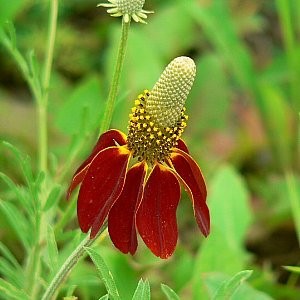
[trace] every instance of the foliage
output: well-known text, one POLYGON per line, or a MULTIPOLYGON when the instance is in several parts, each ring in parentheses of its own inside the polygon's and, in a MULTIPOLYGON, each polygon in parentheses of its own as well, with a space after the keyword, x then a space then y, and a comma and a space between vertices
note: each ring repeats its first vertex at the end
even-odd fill
POLYGON ((92 1, 59 2, 57 33, 51 22, 51 14, 55 16, 54 1, 0 0, 0 140, 0 299, 42 299, 51 282, 58 276, 64 284, 54 289, 53 297, 69 299, 218 299, 299 299, 299 281, 300 195, 299 158, 300 63, 299 49, 300 9, 296 0, 259 1, 191 0, 146 1, 145 8, 156 12, 148 16, 147 25, 131 24, 126 55, 111 126, 126 131, 128 113, 133 99, 145 88, 150 89, 166 63, 176 56, 187 55, 193 57, 197 65, 197 78, 188 101, 189 125, 184 137, 207 179, 212 231, 207 239, 201 238, 191 217, 192 213, 186 195, 181 203, 178 212, 180 239, 175 255, 166 261, 157 259, 140 243, 138 253, 133 257, 121 254, 113 247, 104 230, 93 245, 87 244, 88 238, 79 231, 76 221, 76 200, 65 201, 66 189, 71 175, 88 152, 97 136, 105 111, 105 103, 109 92, 121 30, 120 20, 111 18, 92 1), (56 32, 52 67, 51 34, 56 32), (59 273, 67 261, 71 267, 64 273, 59 273), (50 11, 50 22, 46 21, 50 11), (46 77, 51 70, 51 78, 46 77))

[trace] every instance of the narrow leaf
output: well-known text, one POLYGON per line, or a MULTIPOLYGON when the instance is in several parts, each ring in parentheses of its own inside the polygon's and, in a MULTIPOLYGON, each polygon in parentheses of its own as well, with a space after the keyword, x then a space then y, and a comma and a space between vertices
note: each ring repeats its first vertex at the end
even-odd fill
POLYGON ((24 154, 14 146, 11 144, 7 142, 3 141, 3 145, 10 149, 12 151, 16 158, 18 163, 19 163, 22 170, 23 174, 28 186, 30 186, 34 181, 33 173, 32 172, 31 168, 31 164, 29 156, 24 154))
POLYGON ((141 278, 136 289, 133 296, 132 300, 150 300, 150 288, 149 281, 147 280, 143 281, 141 278))
POLYGON ((49 260, 49 266, 52 273, 56 272, 56 271, 58 268, 58 250, 56 241, 53 229, 51 225, 49 225, 47 229, 47 248, 49 260))
POLYGON ((17 271, 9 262, 2 257, 0 257, 0 274, 4 276, 9 282, 18 288, 22 288, 22 285, 24 281, 23 273, 21 269, 21 272, 17 271))
POLYGON ((180 300, 179 296, 168 286, 164 284, 161 284, 161 288, 164 293, 166 296, 168 300, 180 300))
POLYGON ((98 299, 100 300, 109 300, 109 295, 107 294, 105 295, 103 295, 103 296, 98 299))
POLYGON ((14 231, 26 249, 28 249, 30 246, 28 238, 28 235, 30 232, 27 225, 26 220, 23 215, 19 212, 15 205, 11 203, 0 199, 0 209, 6 217, 11 227, 14 231))
POLYGON ((29 296, 23 291, 18 289, 14 286, 8 282, 0 278, 0 291, 2 294, 7 296, 7 300, 8 299, 14 300, 12 299, 19 300, 29 300, 29 296))
POLYGON ((0 252, 4 258, 6 258, 14 267, 14 268, 19 270, 20 272, 21 270, 21 268, 19 263, 15 257, 9 249, 0 241, 0 252))
POLYGON ((119 293, 116 286, 115 282, 111 273, 102 257, 94 250, 91 248, 85 248, 87 252, 91 258, 96 267, 99 272, 100 276, 104 283, 108 292, 112 299, 120 299, 119 293))
POLYGON ((229 280, 224 282, 216 292, 214 296, 213 295, 213 300, 230 300, 233 294, 239 287, 243 281, 250 277, 253 271, 251 270, 245 270, 240 272, 235 275, 229 280))
POLYGON ((49 209, 53 207, 57 204, 59 200, 59 196, 61 192, 62 189, 61 186, 54 186, 49 195, 46 201, 45 205, 43 209, 45 212, 49 210, 49 209))

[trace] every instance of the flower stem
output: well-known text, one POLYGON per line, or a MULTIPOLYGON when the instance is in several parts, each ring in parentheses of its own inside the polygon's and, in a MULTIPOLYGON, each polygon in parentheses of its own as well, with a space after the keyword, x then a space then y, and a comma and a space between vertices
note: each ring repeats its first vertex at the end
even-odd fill
POLYGON ((119 46, 117 59, 114 71, 112 82, 109 93, 108 98, 105 109, 104 114, 103 120, 100 127, 100 134, 107 130, 109 127, 112 119, 113 111, 118 90, 119 82, 125 56, 129 30, 130 26, 130 22, 124 22, 124 19, 122 22, 122 31, 121 38, 119 46))
POLYGON ((87 247, 91 246, 104 231, 107 227, 107 225, 105 224, 94 239, 90 239, 89 235, 85 238, 70 255, 66 260, 54 277, 49 286, 45 292, 42 298, 42 300, 49 300, 53 299, 57 292, 58 292, 59 288, 66 278, 69 273, 79 260, 84 253, 85 251, 85 247, 87 247))

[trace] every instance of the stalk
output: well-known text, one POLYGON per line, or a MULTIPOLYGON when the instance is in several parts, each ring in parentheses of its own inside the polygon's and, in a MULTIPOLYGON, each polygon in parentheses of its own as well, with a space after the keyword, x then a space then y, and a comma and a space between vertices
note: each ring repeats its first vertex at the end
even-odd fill
POLYGON ((121 37, 119 45, 118 54, 111 85, 105 109, 104 114, 103 120, 100 127, 100 134, 107 130, 109 127, 112 119, 113 111, 118 90, 119 83, 120 81, 120 77, 124 61, 127 45, 128 35, 130 26, 130 22, 125 22, 123 19, 122 24, 122 30, 121 37))

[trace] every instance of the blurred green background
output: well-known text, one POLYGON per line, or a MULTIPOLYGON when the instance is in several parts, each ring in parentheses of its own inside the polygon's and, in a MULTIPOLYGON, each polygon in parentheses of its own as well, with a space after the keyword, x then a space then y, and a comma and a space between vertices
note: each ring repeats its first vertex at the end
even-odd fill
MULTIPOLYGON (((188 197, 184 194, 178 210, 179 240, 176 252, 169 261, 155 259, 141 243, 137 254, 134 258, 117 253, 107 237, 98 249, 111 269, 121 293, 125 299, 130 299, 140 277, 150 280, 153 299, 165 299, 159 287, 160 282, 166 283, 184 299, 210 299, 215 287, 241 270, 250 269, 255 272, 235 295, 236 299, 300 299, 299 275, 282 268, 287 265, 296 266, 300 260, 299 237, 300 196, 299 158, 300 58, 300 2, 296 0, 146 0, 145 9, 155 11, 155 15, 149 15, 147 25, 133 23, 130 30, 127 52, 117 102, 111 127, 126 131, 128 114, 135 98, 144 88, 151 89, 165 66, 176 56, 186 55, 192 57, 197 65, 197 77, 187 104, 189 122, 184 138, 207 179, 209 196, 208 201, 212 216, 212 234, 204 240, 197 229, 188 197)), ((95 141, 109 88, 121 29, 120 19, 110 17, 103 8, 96 8, 97 0, 74 0, 60 2, 57 35, 49 101, 49 135, 51 170, 53 178, 65 172, 64 180, 59 183, 64 191, 72 174, 95 141)), ((37 143, 35 106, 28 88, 15 63, 4 47, 0 46, 0 139, 10 142, 30 156, 34 171, 37 166, 37 143)), ((47 33, 48 1, 16 0, 11 2, 1 1, 0 22, 10 18, 16 27, 17 45, 24 56, 33 48, 38 62, 43 62, 47 33)), ((76 267, 62 293, 73 285, 78 286, 74 293, 81 299, 98 299, 105 290, 91 263, 87 260, 76 267)), ((0 211, 0 237, 22 263, 25 258, 15 231, 11 227, 4 213, 0 211)), ((18 167, 7 148, 0 146, 0 170, 20 185, 24 184, 18 167)), ((22 209, 6 184, 0 181, 0 197, 14 202, 22 214, 22 209)), ((76 231, 75 205, 65 231, 76 231)), ((58 220, 70 204, 64 202, 63 192, 58 207, 58 220)), ((56 237, 59 249, 67 245, 68 235, 61 235, 56 237)))

